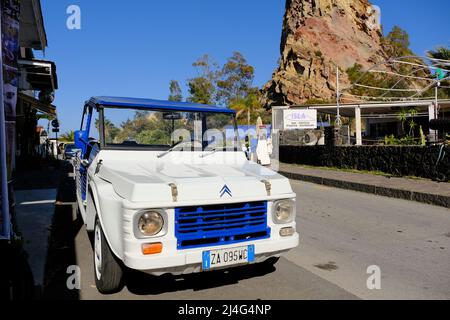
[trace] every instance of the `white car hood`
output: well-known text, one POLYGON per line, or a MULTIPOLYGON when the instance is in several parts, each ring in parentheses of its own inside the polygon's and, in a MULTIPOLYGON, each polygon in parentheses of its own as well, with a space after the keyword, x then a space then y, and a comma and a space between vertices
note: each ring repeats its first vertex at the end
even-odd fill
POLYGON ((288 179, 271 170, 246 160, 244 154, 230 152, 213 154, 201 159, 200 153, 191 153, 182 155, 178 151, 159 158, 155 156, 159 153, 147 152, 104 151, 100 153, 96 160, 103 160, 96 175, 103 180, 110 182, 118 195, 132 202, 174 202, 173 186, 176 186, 176 201, 183 202, 213 200, 234 201, 240 198, 253 198, 257 200, 264 199, 270 196, 285 195, 291 196, 293 192, 288 179), (267 181, 270 185, 270 193, 267 189, 267 181))

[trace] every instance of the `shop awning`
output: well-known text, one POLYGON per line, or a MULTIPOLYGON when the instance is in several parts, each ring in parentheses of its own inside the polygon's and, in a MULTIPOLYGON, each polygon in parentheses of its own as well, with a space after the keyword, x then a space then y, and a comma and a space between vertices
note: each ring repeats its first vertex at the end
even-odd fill
POLYGON ((44 50, 47 46, 47 39, 43 21, 43 19, 40 1, 38 0, 21 0, 20 3, 20 24, 19 37, 20 47, 31 48, 38 50, 44 50))
POLYGON ((56 66, 54 62, 50 61, 31 59, 20 59, 18 60, 20 75, 20 84, 19 86, 21 90, 55 91, 58 87, 58 83, 56 70, 56 66))
MULTIPOLYGON (((390 117, 394 119, 398 118, 397 112, 403 108, 415 108, 420 113, 428 115, 428 107, 434 104, 435 100, 417 100, 413 101, 382 102, 351 103, 344 103, 340 104, 340 115, 346 117, 355 117, 355 108, 358 107, 361 109, 361 114, 363 118, 369 116, 390 117)), ((337 105, 335 104, 326 105, 325 103, 320 105, 302 106, 293 106, 289 108, 308 109, 315 109, 321 113, 333 115, 337 115, 337 105)), ((450 99, 440 99, 438 100, 439 110, 447 112, 450 108, 450 99)), ((285 108, 283 107, 273 107, 276 108, 285 108)))
POLYGON ((25 102, 30 104, 32 108, 34 108, 44 113, 49 115, 56 116, 56 106, 49 104, 44 103, 35 98, 22 93, 19 93, 18 98, 25 102))

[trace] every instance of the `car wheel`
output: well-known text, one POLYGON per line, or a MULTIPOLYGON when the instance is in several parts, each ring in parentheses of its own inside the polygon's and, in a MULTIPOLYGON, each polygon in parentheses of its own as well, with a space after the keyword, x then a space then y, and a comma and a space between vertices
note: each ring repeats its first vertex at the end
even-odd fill
POLYGON ((109 294, 117 292, 122 289, 122 282, 123 270, 121 264, 112 252, 105 238, 102 228, 98 219, 97 219, 95 224, 94 237, 94 266, 96 286, 100 293, 105 294, 109 294))

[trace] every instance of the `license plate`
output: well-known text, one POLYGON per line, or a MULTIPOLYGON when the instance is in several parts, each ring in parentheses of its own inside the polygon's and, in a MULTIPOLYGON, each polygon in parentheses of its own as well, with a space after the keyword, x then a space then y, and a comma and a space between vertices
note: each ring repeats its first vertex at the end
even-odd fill
POLYGON ((203 252, 202 267, 203 270, 210 270, 216 268, 238 264, 246 263, 250 263, 255 261, 255 245, 248 245, 250 246, 237 247, 233 248, 216 250, 206 251, 203 252))

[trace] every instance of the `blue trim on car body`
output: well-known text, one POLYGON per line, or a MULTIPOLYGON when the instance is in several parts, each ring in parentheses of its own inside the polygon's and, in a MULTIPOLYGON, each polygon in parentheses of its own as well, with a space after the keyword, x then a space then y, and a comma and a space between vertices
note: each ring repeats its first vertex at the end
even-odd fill
POLYGON ((118 97, 100 96, 98 97, 93 97, 85 104, 89 105, 93 105, 97 107, 133 108, 152 110, 160 110, 188 112, 200 112, 223 113, 236 114, 235 110, 222 107, 208 105, 188 102, 182 102, 161 100, 137 98, 118 97))

